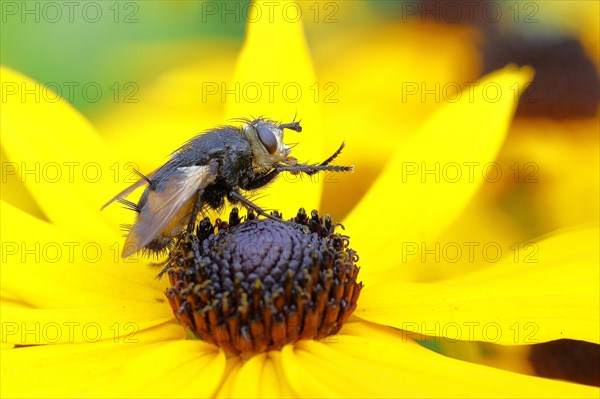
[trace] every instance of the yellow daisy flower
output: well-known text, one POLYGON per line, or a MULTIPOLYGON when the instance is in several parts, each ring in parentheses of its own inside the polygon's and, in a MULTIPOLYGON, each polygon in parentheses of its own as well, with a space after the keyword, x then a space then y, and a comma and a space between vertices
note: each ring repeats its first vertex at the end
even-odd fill
MULTIPOLYGON (((319 341, 303 340, 245 359, 230 355, 211 344, 187 337, 165 302, 165 281, 154 280, 156 269, 146 267, 136 258, 120 261, 121 240, 117 227, 122 215, 112 212, 100 214, 97 209, 115 191, 115 180, 125 186, 122 167, 127 161, 110 149, 94 128, 65 102, 37 101, 18 92, 4 97, 2 111, 3 174, 16 176, 22 181, 44 217, 37 217, 10 203, 2 199, 2 236, 1 301, 2 309, 1 394, 5 397, 165 397, 345 397, 467 397, 515 396, 526 397, 598 397, 597 388, 527 376, 446 358, 419 345, 412 338, 424 335, 452 340, 491 341, 507 346, 567 338, 599 343, 598 230, 591 229, 568 232, 539 242, 538 264, 509 258, 481 272, 435 283, 420 284, 404 282, 396 242, 431 240, 453 220, 481 183, 441 184, 397 183, 407 162, 492 161, 503 140, 516 105, 512 94, 494 102, 484 101, 481 89, 475 89, 471 98, 442 106, 394 156, 363 198, 343 222, 361 258, 363 289, 355 314, 337 334, 319 341)), ((309 62, 299 34, 289 36, 284 27, 252 26, 233 81, 247 81, 269 75, 270 59, 256 65, 256 45, 274 37, 279 53, 293 52, 296 70, 289 72, 294 82, 310 82, 309 62)), ((306 180, 293 184, 282 180, 274 185, 270 199, 287 215, 300 206, 315 207, 323 184, 306 180)), ((318 110, 308 102, 301 105, 305 128, 301 138, 305 153, 297 152, 298 159, 320 159, 318 110)), ((529 70, 508 67, 479 82, 482 87, 491 82, 507 92, 516 82, 522 86, 532 77, 529 70)), ((256 109, 232 103, 226 115, 241 116, 267 108, 271 114, 287 114, 289 110, 259 103, 256 109)), ((3 67, 2 87, 32 87, 36 82, 3 67)))
MULTIPOLYGON (((106 186, 90 184, 71 184, 67 182, 26 182, 51 222, 42 221, 8 204, 2 203, 3 264, 2 268, 3 396, 198 396, 445 396, 594 396, 598 389, 514 374, 445 358, 415 344, 404 332, 387 326, 433 335, 456 334, 456 328, 470 340, 493 339, 506 345, 527 343, 522 333, 540 342, 565 337, 598 342, 596 249, 597 231, 577 232, 554 237, 540 243, 540 263, 533 265, 507 261, 484 272, 437 284, 405 284, 375 259, 372 267, 364 267, 366 286, 353 321, 347 323, 339 334, 322 342, 301 341, 277 351, 259 354, 244 362, 204 342, 184 339, 183 329, 176 324, 163 298, 163 285, 152 278, 156 270, 114 262, 116 233, 104 233, 106 223, 94 209, 98 201, 83 197, 103 194, 106 186), (100 256, 88 248, 104 250, 100 256)), ((18 101, 5 102, 2 132, 5 152, 19 164, 46 163, 70 160, 105 160, 111 156, 94 130, 65 103, 31 103, 18 101), (38 135, 42 128, 48 135, 38 135)), ((498 123, 508 120, 513 103, 477 108, 498 123)), ((507 70, 489 79, 509 81, 527 76, 521 71, 507 70)), ((28 84, 33 82, 5 68, 2 79, 28 84)), ((450 105, 433 119, 441 122, 456 106, 450 105)), ((439 127, 433 123, 419 135, 434 135, 439 127)), ((358 208, 354 214, 372 215, 372 208, 358 208)), ((394 175, 394 165, 384 173, 394 175)))

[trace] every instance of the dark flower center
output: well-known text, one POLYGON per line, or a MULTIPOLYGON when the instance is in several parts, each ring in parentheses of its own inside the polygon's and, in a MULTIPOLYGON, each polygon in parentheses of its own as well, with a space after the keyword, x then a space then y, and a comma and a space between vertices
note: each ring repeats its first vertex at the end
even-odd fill
POLYGON ((213 343, 233 354, 254 353, 279 348, 302 339, 320 339, 337 333, 356 307, 362 284, 356 282, 359 269, 355 264, 358 259, 356 252, 348 247, 349 238, 334 232, 335 227, 328 215, 322 219, 315 210, 309 218, 303 209, 289 222, 255 218, 251 212, 242 223, 236 208, 231 213, 229 223, 217 220, 214 226, 207 217, 199 225, 195 234, 182 234, 171 252, 167 267, 171 286, 166 293, 175 315, 198 338, 213 343))

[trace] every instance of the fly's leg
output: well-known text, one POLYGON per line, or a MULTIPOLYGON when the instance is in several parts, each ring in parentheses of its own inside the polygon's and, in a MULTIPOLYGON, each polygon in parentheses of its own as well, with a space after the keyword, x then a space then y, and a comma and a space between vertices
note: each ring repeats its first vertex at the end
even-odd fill
POLYGON ((269 183, 279 175, 280 170, 276 168, 265 174, 253 180, 241 188, 245 190, 252 190, 257 189, 269 183))
POLYGON ((236 191, 232 191, 227 195, 231 199, 240 202, 247 207, 255 211, 259 214, 265 217, 275 221, 281 222, 281 219, 275 217, 269 214, 261 208, 253 203, 249 200, 236 191))
POLYGON ((201 197, 204 191, 205 190, 198 190, 196 199, 192 212, 190 216, 189 222, 186 230, 188 234, 192 234, 194 230, 196 220, 201 208, 202 204, 201 197))

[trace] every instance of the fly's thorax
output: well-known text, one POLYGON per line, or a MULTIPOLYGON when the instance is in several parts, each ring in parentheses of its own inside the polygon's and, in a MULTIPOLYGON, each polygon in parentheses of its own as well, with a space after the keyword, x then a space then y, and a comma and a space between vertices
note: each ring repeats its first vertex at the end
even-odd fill
POLYGON ((291 149, 283 143, 283 130, 277 125, 270 121, 259 119, 248 124, 243 127, 243 132, 250 144, 252 149, 253 157, 252 165, 254 170, 261 171, 266 171, 272 169, 274 165, 284 160, 289 156, 291 149))

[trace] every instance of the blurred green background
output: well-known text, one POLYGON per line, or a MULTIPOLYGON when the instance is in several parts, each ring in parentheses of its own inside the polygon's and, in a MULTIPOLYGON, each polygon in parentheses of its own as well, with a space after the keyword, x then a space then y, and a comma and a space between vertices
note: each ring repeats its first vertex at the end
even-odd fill
MULTIPOLYGON (((192 58, 210 57, 210 54, 190 54, 179 50, 181 43, 193 41, 203 37, 219 36, 226 40, 242 44, 246 22, 240 18, 240 14, 228 16, 224 24, 219 15, 212 14, 217 7, 222 7, 216 2, 188 1, 78 1, 70 2, 30 1, 2 1, 2 20, 1 53, 2 63, 43 83, 58 82, 65 92, 62 97, 68 98, 79 110, 88 115, 112 100, 111 95, 102 95, 97 102, 92 101, 94 96, 91 90, 88 100, 81 95, 67 96, 69 82, 76 82, 82 85, 94 81, 104 90, 111 90, 112 95, 117 88, 109 88, 117 82, 122 87, 128 82, 139 82, 192 58), (162 52, 155 51, 159 44, 162 52)), ((238 1, 226 7, 248 8, 249 1, 238 1)))
MULTIPOLYGON (((125 95, 127 82, 142 82, 174 66, 181 65, 191 60, 209 59, 212 55, 190 51, 186 44, 217 38, 238 46, 242 45, 250 1, 203 1, 195 0, 173 1, 160 0, 42 1, 21 1, 1 0, 1 59, 3 64, 30 76, 43 84, 55 82, 64 90, 63 95, 88 117, 112 100, 110 95, 100 95, 98 101, 81 95, 67 96, 69 84, 97 83, 103 90, 115 94, 117 87, 125 95)), ((596 18, 584 4, 590 1, 548 1, 544 2, 522 1, 507 2, 431 1, 321 1, 303 0, 295 3, 301 5, 308 42, 355 34, 362 35, 383 25, 419 21, 431 26, 437 23, 477 26, 485 38, 498 31, 522 32, 525 36, 534 37, 578 34, 582 29, 590 32, 586 20, 596 18)), ((283 12, 275 1, 270 9, 283 12)), ((294 17, 294 7, 284 11, 294 17)), ((269 11, 268 5, 261 8, 264 13, 269 11)), ((588 36, 595 36, 593 27, 588 36)), ((582 37, 583 42, 593 39, 582 37)), ((399 41, 412 39, 399 37, 399 41)), ((489 40, 481 40, 482 45, 489 40)))

